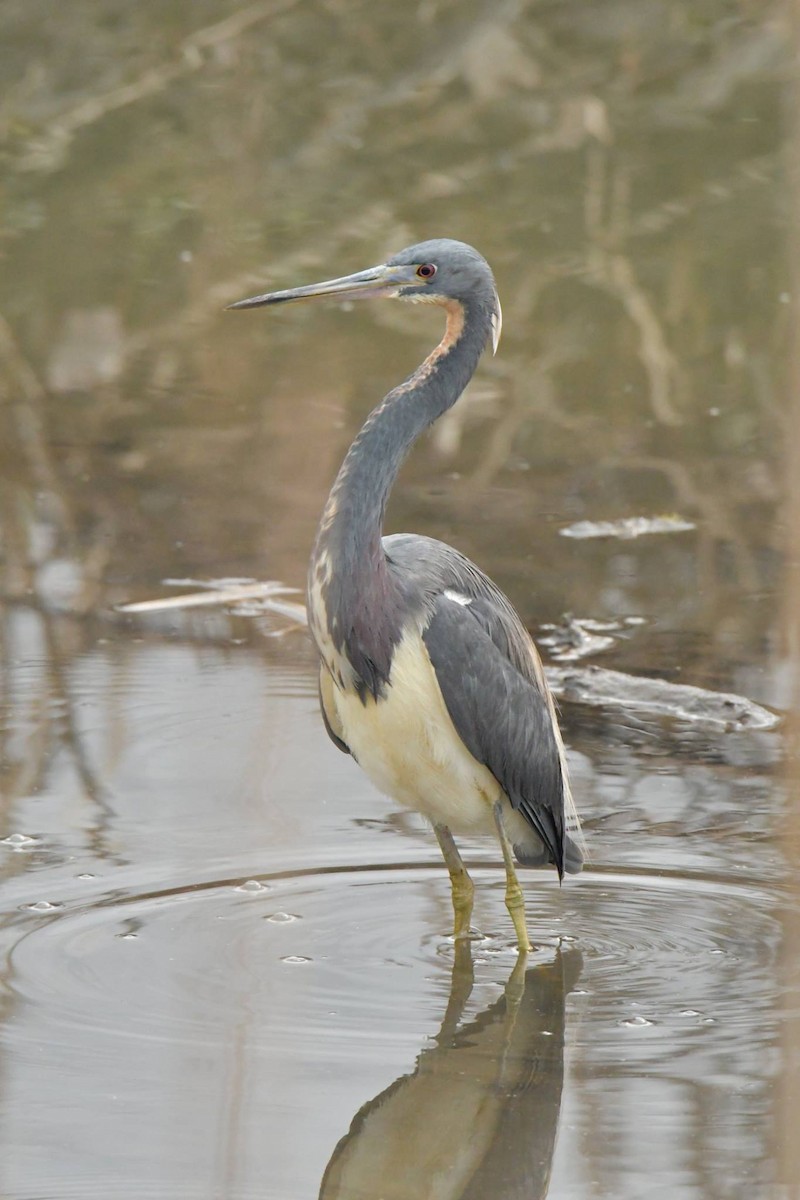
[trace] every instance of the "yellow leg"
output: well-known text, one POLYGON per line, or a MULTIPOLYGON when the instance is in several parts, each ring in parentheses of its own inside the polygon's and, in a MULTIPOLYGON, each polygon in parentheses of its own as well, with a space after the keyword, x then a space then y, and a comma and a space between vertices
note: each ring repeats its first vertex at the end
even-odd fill
POLYGON ((520 954, 524 954, 532 949, 526 925, 523 893, 517 878, 513 861, 511 845, 504 824, 501 804, 499 800, 494 806, 494 817, 502 851, 506 873, 506 905, 513 922, 517 937, 520 954))
POLYGON ((454 935, 456 939, 468 937, 470 932, 470 924, 473 906, 474 885, 467 871, 450 831, 444 824, 434 824, 434 830, 450 876, 454 914, 454 935))

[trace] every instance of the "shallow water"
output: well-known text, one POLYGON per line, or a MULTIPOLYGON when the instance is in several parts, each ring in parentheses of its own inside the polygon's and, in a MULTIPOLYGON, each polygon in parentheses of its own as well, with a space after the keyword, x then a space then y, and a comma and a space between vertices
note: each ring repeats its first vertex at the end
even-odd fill
POLYGON ((147 3, 75 2, 63 13, 44 3, 6 4, 0 17, 3 272, 0 283, 0 1192, 10 1200, 80 1197, 396 1199, 418 1197, 703 1200, 800 1196, 796 1122, 800 1101, 797 712, 800 513, 796 358, 795 99, 787 63, 793 31, 786 9, 721 3, 500 4, 147 3), (534 954, 518 966, 496 847, 463 842, 476 882, 475 941, 455 955, 448 880, 433 838, 416 816, 397 811, 326 738, 317 713, 315 667, 304 629, 258 604, 123 616, 116 606, 232 577, 302 583, 314 525, 339 460, 372 402, 427 352, 436 333, 429 314, 386 305, 225 315, 222 305, 247 293, 360 269, 410 241, 444 232, 476 243, 493 262, 504 307, 505 338, 455 410, 414 450, 392 502, 388 524, 444 538, 475 558, 509 594, 551 659, 739 694, 779 714, 776 728, 727 729, 619 702, 563 703, 564 733, 592 860, 579 878, 523 872, 534 954))
MULTIPOLYGON (((68 680, 82 750, 98 789, 93 800, 81 782, 67 738, 54 748, 46 777, 14 815, 14 833, 4 842, 4 1186, 8 1195, 302 1196, 315 1194, 329 1157, 361 1106, 418 1069, 410 1102, 428 1125, 451 1112, 436 1072, 426 1099, 427 1062, 450 998, 453 963, 448 882, 431 838, 414 817, 398 814, 321 735, 302 633, 279 645, 279 654, 150 642, 123 631, 83 656, 68 680)), ((579 793, 588 822, 593 864, 561 889, 551 877, 529 873, 526 902, 539 951, 530 959, 528 1023, 510 1035, 501 1020, 488 1049, 470 1051, 469 1025, 496 1006, 516 961, 500 866, 487 845, 468 845, 478 888, 473 988, 464 1008, 465 1050, 451 1037, 446 1075, 483 1087, 501 1111, 465 1116, 465 1152, 480 1135, 534 1195, 552 1166, 551 1195, 643 1194, 706 1195, 705 1174, 761 1187, 769 1165, 783 993, 780 984, 783 909, 794 903, 769 827, 775 734, 722 739, 702 756, 654 731, 638 746, 622 725, 577 737, 581 714, 569 726, 579 793), (569 992, 560 998, 565 1046, 540 1066, 539 995, 559 949, 581 959, 569 992), (507 1109, 520 1103, 527 1125, 561 1130, 556 1146, 507 1137, 507 1109), (500 1094, 492 1072, 511 1050, 527 1086, 500 1094)), ((400 1100, 406 1138, 386 1147, 385 1112, 376 1135, 365 1122, 332 1196, 408 1195, 385 1184, 408 1161, 408 1112, 400 1100)), ((452 1136, 447 1136, 438 1169, 454 1174, 452 1136)))

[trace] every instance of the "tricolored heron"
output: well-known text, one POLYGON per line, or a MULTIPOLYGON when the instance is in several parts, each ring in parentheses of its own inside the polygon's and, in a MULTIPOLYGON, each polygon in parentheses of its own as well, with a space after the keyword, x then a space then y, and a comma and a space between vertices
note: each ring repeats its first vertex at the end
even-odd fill
POLYGON ((241 300, 232 309, 329 297, 340 300, 382 297, 437 304, 445 310, 446 326, 441 342, 406 380, 391 390, 372 412, 346 455, 324 509, 310 561, 307 592, 309 624, 320 658, 319 693, 325 729, 338 748, 352 755, 380 790, 431 820, 451 878, 456 938, 469 936, 474 889, 452 835, 497 832, 506 869, 506 901, 522 951, 530 949, 522 894, 512 858, 529 867, 553 863, 560 875, 581 870, 581 841, 555 709, 534 642, 507 598, 479 568, 452 547, 428 537, 405 534, 382 536, 385 505, 401 464, 416 438, 457 401, 473 373, 489 339, 496 351, 501 329, 501 309, 491 268, 471 246, 447 238, 410 246, 382 265, 337 279, 241 300))

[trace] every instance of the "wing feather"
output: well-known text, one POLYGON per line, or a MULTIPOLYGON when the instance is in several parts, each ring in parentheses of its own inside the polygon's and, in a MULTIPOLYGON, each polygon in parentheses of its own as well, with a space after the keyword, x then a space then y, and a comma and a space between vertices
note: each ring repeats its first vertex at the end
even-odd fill
MULTIPOLYGON (((526 715, 532 708, 536 714, 528 731, 539 729, 550 747, 547 720, 557 750, 561 783, 561 800, 564 826, 564 869, 571 873, 580 871, 584 860, 584 846, 579 820, 571 793, 565 755, 553 699, 534 642, 507 597, 474 563, 446 543, 419 535, 393 534, 382 539, 388 562, 398 587, 403 591, 408 612, 418 611, 423 629, 428 626, 451 591, 471 602, 451 605, 469 618, 459 622, 457 611, 453 622, 460 625, 466 653, 472 643, 474 627, 481 631, 506 663, 505 667, 490 666, 497 661, 491 655, 481 656, 484 671, 496 679, 512 680, 510 694, 500 685, 497 692, 512 711, 506 718, 509 753, 519 753, 525 741, 526 715), (509 664, 527 686, 521 685, 507 670, 509 664), (514 732, 514 710, 521 727, 514 732)), ((523 747, 520 766, 506 768, 511 776, 527 781, 519 805, 530 809, 529 793, 537 798, 541 793, 535 759, 523 747)), ((492 713, 485 710, 472 718, 472 722, 492 723, 484 735, 489 739, 501 737, 492 713)), ((516 847, 517 857, 531 866, 546 861, 548 851, 543 848, 537 861, 533 849, 516 847)), ((443 679, 448 670, 455 676, 449 689, 454 710, 459 682, 459 665, 440 663, 443 679)), ((457 661, 461 651, 455 634, 451 650, 457 661)), ((501 761, 493 771, 499 781, 505 772, 501 761)), ((558 806, 556 791, 550 787, 550 802, 558 806)), ((448 645, 441 645, 442 655, 448 657, 448 645)), ((552 778, 554 767, 544 773, 552 778)))
POLYGON ((423 636, 448 712, 462 740, 476 759, 485 765, 499 782, 511 802, 536 832, 561 876, 565 868, 564 783, 559 740, 547 694, 519 670, 508 653, 509 628, 504 612, 498 612, 489 596, 474 596, 464 604, 441 594, 423 636))

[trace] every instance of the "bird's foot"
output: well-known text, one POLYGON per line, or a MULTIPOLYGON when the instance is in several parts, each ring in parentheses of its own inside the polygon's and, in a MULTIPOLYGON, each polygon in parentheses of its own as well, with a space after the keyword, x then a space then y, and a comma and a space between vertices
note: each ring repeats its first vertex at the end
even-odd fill
POLYGON ((518 885, 514 887, 509 887, 506 892, 506 905, 515 928, 519 954, 523 956, 533 951, 533 947, 528 934, 525 915, 524 900, 521 890, 518 885))

